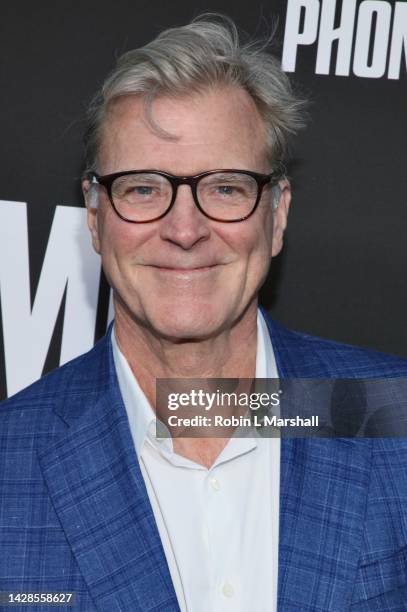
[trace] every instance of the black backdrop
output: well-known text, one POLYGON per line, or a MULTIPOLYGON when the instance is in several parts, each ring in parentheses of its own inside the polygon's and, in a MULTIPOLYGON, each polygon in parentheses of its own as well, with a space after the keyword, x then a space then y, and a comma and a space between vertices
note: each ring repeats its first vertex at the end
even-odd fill
MULTIPOLYGON (((407 182, 406 162, 407 102, 405 51, 403 47, 399 78, 388 78, 388 73, 374 78, 355 76, 351 59, 349 76, 335 75, 336 42, 333 46, 329 74, 316 74, 317 43, 298 47, 296 66, 292 76, 298 88, 311 99, 309 127, 295 140, 290 171, 294 194, 284 253, 273 262, 272 272, 262 292, 262 301, 284 325, 314 334, 407 356, 406 303, 407 219, 406 204, 407 182)), ((276 1, 224 2, 184 1, 167 2, 132 0, 84 0, 77 2, 43 0, 39 2, 2 3, 0 10, 1 87, 0 108, 1 126, 0 207, 6 201, 27 203, 31 296, 34 301, 56 205, 82 207, 79 179, 82 167, 82 137, 86 104, 120 53, 145 43, 165 27, 183 24, 201 12, 211 10, 227 14, 248 33, 264 32, 277 15, 279 19, 280 56, 283 46, 288 2, 276 1)), ((45 371, 59 364, 63 316, 63 303, 43 367, 45 371)), ((101 284, 95 339, 105 331, 107 313, 106 288, 101 284)), ((7 395, 4 349, 0 345, 0 395, 7 395)), ((407 33, 407 25, 394 24, 396 2, 378 2, 391 8, 390 35, 396 25, 407 33)), ((307 19, 307 5, 322 6, 333 0, 309 1, 304 3, 303 18, 307 19)), ((375 46, 375 16, 372 23, 371 57, 375 46)), ((343 3, 335 0, 337 25, 343 3)), ((356 18, 362 3, 368 9, 372 2, 356 2, 356 18)), ((27 339, 20 338, 28 353, 32 350, 27 339)), ((16 263, 10 258, 6 265, 12 268, 16 263)))

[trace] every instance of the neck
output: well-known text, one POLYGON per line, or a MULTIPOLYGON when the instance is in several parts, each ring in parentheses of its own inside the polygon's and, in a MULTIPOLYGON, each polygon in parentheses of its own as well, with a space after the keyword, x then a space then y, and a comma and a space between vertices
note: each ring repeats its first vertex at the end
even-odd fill
POLYGON ((121 351, 126 358, 143 391, 154 407, 154 392, 156 378, 251 378, 255 377, 257 337, 257 304, 253 304, 235 324, 228 329, 222 331, 210 338, 181 340, 163 338, 157 335, 152 328, 137 322, 119 302, 115 299, 115 334, 121 351))
MULTIPOLYGON (((251 305, 239 320, 227 330, 223 330, 211 338, 183 341, 170 340, 160 337, 150 328, 136 321, 117 298, 115 304, 115 333, 118 344, 141 388, 154 410, 156 403, 156 378, 255 378, 257 338, 257 304, 251 305)), ((211 466, 229 439, 219 438, 189 439, 174 439, 174 450, 207 467, 211 466)))

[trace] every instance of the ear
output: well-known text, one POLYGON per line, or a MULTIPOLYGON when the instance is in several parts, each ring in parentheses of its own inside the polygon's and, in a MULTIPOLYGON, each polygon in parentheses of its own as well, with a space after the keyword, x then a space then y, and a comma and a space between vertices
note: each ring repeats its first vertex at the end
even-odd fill
POLYGON ((274 215, 273 232, 272 257, 274 257, 280 253, 283 245, 283 237, 287 224, 288 213, 291 200, 291 187, 289 182, 286 178, 278 182, 279 192, 278 201, 274 204, 275 208, 274 215))
POLYGON ((98 199, 97 184, 92 183, 87 177, 82 182, 82 189, 87 210, 87 221, 89 229, 91 233, 93 246, 96 252, 100 255, 100 243, 98 223, 98 199))

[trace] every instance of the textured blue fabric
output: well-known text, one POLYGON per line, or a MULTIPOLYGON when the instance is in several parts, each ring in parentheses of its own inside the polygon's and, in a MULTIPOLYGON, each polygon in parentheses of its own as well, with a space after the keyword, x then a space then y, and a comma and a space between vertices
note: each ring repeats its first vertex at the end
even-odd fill
MULTIPOLYGON (((116 377, 108 334, 88 353, 64 365, 0 406, 0 590, 76 592, 77 606, 60 610, 101 611, 174 611, 179 610, 162 546, 135 452, 116 377)), ((407 611, 407 440, 401 439, 281 439, 280 526, 278 610, 282 612, 316 611, 332 612, 378 610, 396 612, 407 611)), ((407 360, 327 341, 284 329, 267 318, 280 377, 344 378, 407 377, 407 360)), ((21 610, 50 610, 45 606, 21 606, 21 610)))

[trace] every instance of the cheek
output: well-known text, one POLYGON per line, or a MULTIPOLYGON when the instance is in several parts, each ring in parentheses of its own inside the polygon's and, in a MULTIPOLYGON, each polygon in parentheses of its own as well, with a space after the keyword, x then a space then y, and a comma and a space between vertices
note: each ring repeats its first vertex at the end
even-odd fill
POLYGON ((247 238, 246 247, 248 255, 247 260, 247 273, 248 279, 247 283, 250 287, 250 290, 258 291, 265 280, 269 269, 272 255, 272 235, 273 227, 272 218, 265 217, 260 223, 256 223, 254 230, 247 238))
POLYGON ((156 224, 142 225, 138 225, 126 222, 119 218, 111 208, 103 208, 99 226, 99 233, 101 248, 102 260, 109 262, 114 259, 120 264, 134 259, 138 256, 143 245, 151 239, 158 230, 152 226, 156 224))
POLYGON ((271 258, 273 241, 274 214, 271 207, 271 203, 267 202, 262 210, 258 210, 263 214, 259 216, 259 221, 257 226, 256 235, 257 235, 256 246, 266 257, 268 263, 271 258))
POLYGON ((229 235, 229 243, 233 242, 235 251, 239 253, 242 263, 245 262, 246 266, 250 271, 268 269, 272 251, 272 239, 273 225, 272 216, 265 215, 261 216, 250 218, 246 221, 241 222, 242 226, 231 228, 232 232, 229 235))

